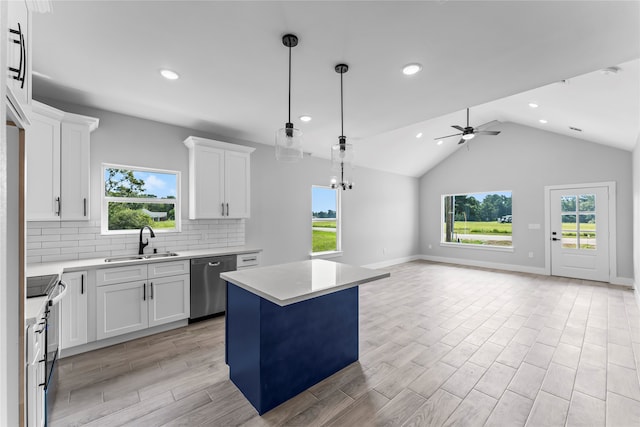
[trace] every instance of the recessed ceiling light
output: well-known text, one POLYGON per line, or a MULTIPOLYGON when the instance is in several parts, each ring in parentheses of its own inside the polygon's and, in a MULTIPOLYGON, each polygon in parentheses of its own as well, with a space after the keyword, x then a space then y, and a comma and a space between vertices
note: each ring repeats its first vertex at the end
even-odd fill
POLYGON ((308 122, 312 120, 312 117, 307 115, 298 116, 300 117, 298 118, 303 122, 308 122))
POLYGON ((540 119, 539 122, 543 124, 545 124, 549 122, 545 119, 540 119))
POLYGON ((420 64, 416 63, 412 63, 404 66, 402 70, 403 74, 409 76, 413 75, 421 71, 422 70, 422 66, 420 64))
POLYGON ((539 105, 536 103, 532 102, 528 104, 530 106, 528 107, 534 108, 538 108, 539 105))
POLYGON ((442 140, 438 140, 437 143, 437 145, 441 145, 445 142, 442 140))
POLYGON ((165 78, 169 80, 177 80, 179 77, 179 75, 175 72, 171 70, 166 69, 162 69, 161 71, 160 69, 160 74, 165 78))
POLYGON ((416 134, 416 138, 422 138, 423 134, 422 132, 418 132, 420 133, 416 134))

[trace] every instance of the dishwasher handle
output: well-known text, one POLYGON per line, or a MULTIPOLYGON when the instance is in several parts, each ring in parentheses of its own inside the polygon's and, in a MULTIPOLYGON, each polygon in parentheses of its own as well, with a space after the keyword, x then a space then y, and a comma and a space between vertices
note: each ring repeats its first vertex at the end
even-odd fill
POLYGON ((208 262, 208 266, 211 267, 217 267, 221 265, 221 262, 219 261, 215 262, 208 262))

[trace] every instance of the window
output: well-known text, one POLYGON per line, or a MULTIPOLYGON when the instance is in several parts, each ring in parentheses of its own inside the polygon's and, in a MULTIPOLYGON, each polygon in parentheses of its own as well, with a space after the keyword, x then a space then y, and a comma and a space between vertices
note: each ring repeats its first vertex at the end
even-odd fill
POLYGON ((340 192, 336 189, 320 186, 312 186, 312 254, 316 254, 330 252, 338 252, 341 250, 340 237, 340 192))
POLYGON ((561 200, 562 220, 562 247, 574 249, 596 249, 596 214, 595 210, 596 202, 596 194, 578 194, 580 195, 562 196, 561 200))
POLYGON ((451 244, 471 245, 501 247, 512 247, 512 195, 511 191, 474 193, 442 196, 442 211, 443 215, 442 234, 442 243, 451 244))
POLYGON ((180 205, 179 200, 180 172, 174 171, 157 170, 135 167, 104 164, 103 169, 103 177, 102 232, 107 234, 114 233, 130 233, 134 230, 138 230, 145 225, 150 225, 155 231, 180 231, 180 205))

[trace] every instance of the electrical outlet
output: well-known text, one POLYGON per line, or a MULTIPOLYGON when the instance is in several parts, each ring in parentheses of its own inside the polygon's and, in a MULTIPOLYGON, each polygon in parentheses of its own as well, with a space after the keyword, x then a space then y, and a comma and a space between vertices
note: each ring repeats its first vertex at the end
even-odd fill
POLYGON ((530 258, 533 258, 534 256, 534 252, 530 251, 528 254, 529 259, 530 258))
POLYGON ((432 249, 432 244, 429 244, 428 247, 428 249, 432 249))
POLYGON ((385 255, 387 251, 387 248, 385 247, 383 247, 382 251, 383 255, 385 255))

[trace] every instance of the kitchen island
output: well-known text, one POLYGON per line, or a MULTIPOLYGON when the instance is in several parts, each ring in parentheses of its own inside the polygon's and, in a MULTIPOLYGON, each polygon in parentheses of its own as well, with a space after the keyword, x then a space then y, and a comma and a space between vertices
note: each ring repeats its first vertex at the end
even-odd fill
POLYGON ((261 415, 350 364, 358 360, 358 285, 388 277, 389 273, 323 260, 317 259, 241 271, 222 273, 221 277, 227 282, 226 329, 225 360, 230 370, 230 378, 261 415))

